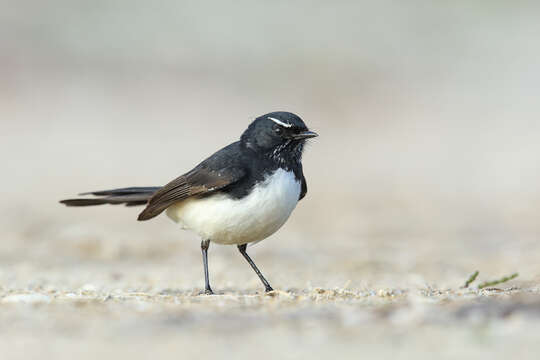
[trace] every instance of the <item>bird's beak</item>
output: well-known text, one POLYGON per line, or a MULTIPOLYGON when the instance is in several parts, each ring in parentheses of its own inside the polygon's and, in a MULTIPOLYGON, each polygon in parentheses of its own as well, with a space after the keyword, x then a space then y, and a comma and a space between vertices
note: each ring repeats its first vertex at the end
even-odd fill
POLYGON ((312 131, 303 131, 303 132, 296 134, 295 134, 292 136, 294 140, 298 140, 307 139, 311 138, 318 137, 318 134, 312 131))

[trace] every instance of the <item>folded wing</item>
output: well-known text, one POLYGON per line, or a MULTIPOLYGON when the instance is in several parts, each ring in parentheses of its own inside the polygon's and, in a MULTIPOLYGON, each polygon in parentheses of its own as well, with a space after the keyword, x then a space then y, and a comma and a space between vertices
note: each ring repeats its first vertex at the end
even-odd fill
POLYGON ((194 196, 201 196, 221 190, 241 179, 245 174, 244 170, 239 167, 232 167, 232 166, 216 169, 207 166, 208 164, 203 163, 191 171, 177 178, 166 185, 154 194, 150 199, 147 206, 137 219, 140 221, 148 220, 158 215, 170 206, 178 202, 194 196))

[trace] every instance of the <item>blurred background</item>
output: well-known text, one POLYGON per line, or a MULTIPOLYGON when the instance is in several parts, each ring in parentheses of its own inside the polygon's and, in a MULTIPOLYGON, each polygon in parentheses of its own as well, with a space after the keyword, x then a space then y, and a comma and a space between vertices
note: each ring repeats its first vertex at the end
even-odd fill
MULTIPOLYGON (((127 186, 163 185, 221 147, 233 142, 256 116, 279 109, 296 113, 321 136, 313 141, 304 155, 304 167, 310 190, 282 231, 249 250, 274 287, 282 290, 318 287, 385 288, 458 287, 474 269, 491 278, 519 271, 518 285, 535 287, 540 279, 539 251, 540 169, 540 26, 538 1, 407 1, 275 1, 271 2, 127 1, 52 1, 0 1, 0 162, 2 170, 0 215, 0 285, 5 289, 77 289, 89 284, 104 292, 116 289, 193 291, 203 285, 199 240, 162 216, 153 222, 136 223, 139 208, 103 207, 68 210, 56 202, 81 192, 127 186)), ((213 246, 209 257, 214 290, 254 292, 260 290, 258 280, 233 248, 213 246)))

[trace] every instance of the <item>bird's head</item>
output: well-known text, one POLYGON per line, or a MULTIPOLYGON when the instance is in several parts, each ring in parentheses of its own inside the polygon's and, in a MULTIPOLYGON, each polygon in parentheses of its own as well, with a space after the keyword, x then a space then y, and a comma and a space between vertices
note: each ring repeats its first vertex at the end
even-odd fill
POLYGON ((309 130, 301 118, 294 114, 289 112, 273 112, 261 116, 254 120, 243 134, 241 138, 242 145, 258 153, 270 155, 280 161, 291 156, 300 160, 304 144, 308 138, 318 137, 318 134, 309 130))

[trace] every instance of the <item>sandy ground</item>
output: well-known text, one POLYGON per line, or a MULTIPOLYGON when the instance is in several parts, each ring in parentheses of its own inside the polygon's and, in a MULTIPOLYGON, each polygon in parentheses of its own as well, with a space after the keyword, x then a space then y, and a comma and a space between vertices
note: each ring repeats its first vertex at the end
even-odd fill
POLYGON ((213 356, 229 358, 295 358, 336 356, 340 358, 355 358, 359 356, 407 358, 457 358, 536 358, 532 352, 537 345, 539 311, 538 290, 474 291, 440 291, 431 289, 422 291, 322 289, 278 291, 272 295, 243 294, 233 290, 214 296, 197 296, 190 291, 166 290, 160 292, 137 290, 98 291, 89 284, 82 289, 66 292, 45 289, 27 295, 3 293, 1 317, 2 323, 4 358, 148 358, 176 356, 190 358, 213 356))
POLYGON ((195 290, 136 288, 117 288, 111 291, 88 284, 73 290, 59 290, 48 284, 22 290, 3 290, 1 313, 3 358, 16 359, 53 358, 130 358, 139 359, 176 356, 184 358, 200 358, 210 356, 230 358, 325 358, 331 356, 342 358, 356 358, 360 356, 404 358, 465 358, 536 358, 533 352, 537 345, 540 315, 538 288, 528 288, 475 291, 424 289, 365 289, 337 288, 330 290, 319 288, 279 291, 264 295, 251 288, 241 291, 230 289, 214 296, 199 296, 195 290))
POLYGON ((431 236, 399 239, 398 235, 344 239, 338 244, 328 243, 331 238, 311 233, 309 218, 302 219, 305 208, 300 205, 297 217, 277 235, 250 249, 252 255, 277 291, 265 295, 256 276, 233 247, 213 246, 210 252, 210 270, 215 296, 200 295, 203 280, 198 241, 186 233, 180 233, 165 219, 154 224, 133 226, 132 219, 106 219, 108 215, 137 213, 123 208, 101 209, 106 215, 99 215, 96 210, 59 209, 69 219, 55 224, 40 223, 38 229, 26 229, 17 243, 4 241, 0 271, 0 303, 1 343, 4 359, 123 358, 143 359, 172 357, 199 358, 210 356, 229 358, 343 358, 373 357, 382 358, 459 358, 535 358, 540 324, 539 270, 536 260, 538 241, 512 243, 508 251, 489 251, 454 239, 434 244, 431 236), (480 282, 506 275, 515 270, 522 275, 510 282, 482 290, 475 288, 480 282), (478 280, 468 289, 460 288, 475 268, 481 270, 478 280), (89 212, 97 216, 89 220, 76 220, 89 212))
POLYGON ((121 0, 89 2, 57 0, 3 2, 0 14, 0 316, 0 360, 24 359, 289 358, 537 359, 540 341, 540 224, 540 148, 539 135, 540 26, 537 1, 369 2, 272 2, 237 1, 235 7, 216 2, 163 1, 158 3, 121 0), (320 136, 307 149, 303 163, 310 190, 286 225, 275 235, 248 250, 277 292, 265 295, 256 276, 233 247, 210 246, 210 275, 216 296, 200 296, 203 279, 199 240, 163 217, 142 224, 135 221, 139 209, 117 207, 67 209, 57 201, 84 191, 127 186, 163 185, 218 148, 236 140, 254 116, 281 109, 297 112, 320 136), (518 272, 520 277, 491 289, 477 290, 477 284, 518 272), (478 279, 468 290, 460 288, 475 269, 481 271, 478 279))

